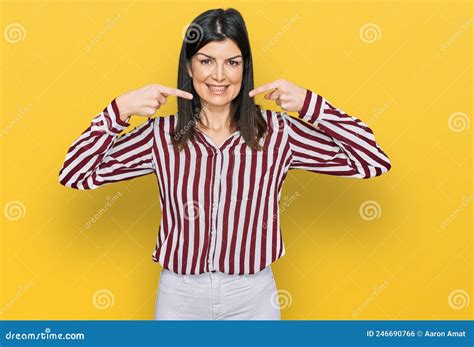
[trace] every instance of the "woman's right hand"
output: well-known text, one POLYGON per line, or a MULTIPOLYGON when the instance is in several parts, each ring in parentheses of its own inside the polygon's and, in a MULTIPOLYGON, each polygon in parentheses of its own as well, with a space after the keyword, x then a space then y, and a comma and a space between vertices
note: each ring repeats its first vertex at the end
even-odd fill
POLYGON ((116 101, 120 114, 120 118, 123 122, 132 115, 147 117, 154 115, 161 105, 166 104, 168 95, 173 95, 191 100, 193 96, 191 93, 174 88, 164 86, 157 84, 151 84, 138 89, 132 90, 117 97, 116 101))

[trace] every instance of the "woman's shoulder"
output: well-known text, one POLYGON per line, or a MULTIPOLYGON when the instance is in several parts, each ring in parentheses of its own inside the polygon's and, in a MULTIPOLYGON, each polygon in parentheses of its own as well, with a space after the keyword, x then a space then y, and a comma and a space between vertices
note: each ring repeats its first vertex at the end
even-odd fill
POLYGON ((287 122, 286 118, 291 116, 289 116, 285 111, 280 111, 268 109, 260 108, 261 113, 267 123, 268 128, 275 128, 282 129, 287 122))
POLYGON ((177 117, 177 113, 171 113, 173 114, 159 115, 154 118, 154 125, 156 129, 168 131, 174 128, 176 123, 177 117))
POLYGON ((282 119, 289 116, 285 111, 281 110, 274 110, 270 109, 260 108, 260 110, 263 116, 269 119, 282 119))

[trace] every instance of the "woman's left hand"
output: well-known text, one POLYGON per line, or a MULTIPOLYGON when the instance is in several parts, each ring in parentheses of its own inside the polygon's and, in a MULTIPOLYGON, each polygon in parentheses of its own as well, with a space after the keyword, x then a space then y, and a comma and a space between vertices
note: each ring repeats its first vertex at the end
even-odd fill
POLYGON ((301 112, 305 98, 306 97, 307 89, 298 86, 288 81, 281 79, 272 82, 266 84, 254 89, 248 93, 250 97, 252 97, 258 94, 265 92, 270 92, 263 96, 267 99, 274 100, 276 104, 286 111, 292 111, 301 112))

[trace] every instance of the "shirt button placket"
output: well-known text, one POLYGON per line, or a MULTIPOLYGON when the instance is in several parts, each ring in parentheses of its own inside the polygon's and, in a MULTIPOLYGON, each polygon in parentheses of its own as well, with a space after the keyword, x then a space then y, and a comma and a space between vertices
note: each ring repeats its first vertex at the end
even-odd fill
POLYGON ((209 271, 215 271, 216 269, 214 258, 216 243, 217 216, 219 201, 219 193, 221 170, 221 151, 216 149, 215 153, 216 157, 215 164, 215 175, 213 187, 213 195, 212 210, 211 214, 212 218, 211 229, 211 241, 208 260, 209 264, 209 271))

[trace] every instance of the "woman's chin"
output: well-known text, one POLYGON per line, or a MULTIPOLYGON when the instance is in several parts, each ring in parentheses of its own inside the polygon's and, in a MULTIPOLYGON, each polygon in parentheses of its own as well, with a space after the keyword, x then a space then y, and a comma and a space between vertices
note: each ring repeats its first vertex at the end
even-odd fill
POLYGON ((227 98, 217 97, 207 97, 206 95, 206 98, 202 98, 202 101, 204 101, 204 104, 211 106, 223 106, 228 104, 229 102, 230 104, 230 100, 227 100, 227 98))

